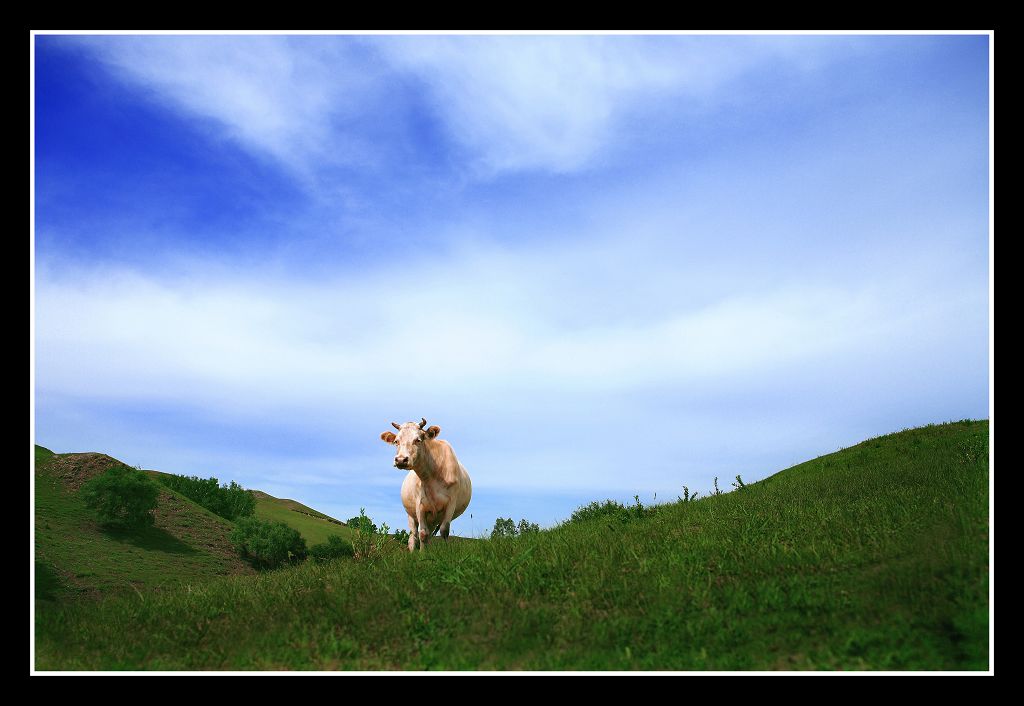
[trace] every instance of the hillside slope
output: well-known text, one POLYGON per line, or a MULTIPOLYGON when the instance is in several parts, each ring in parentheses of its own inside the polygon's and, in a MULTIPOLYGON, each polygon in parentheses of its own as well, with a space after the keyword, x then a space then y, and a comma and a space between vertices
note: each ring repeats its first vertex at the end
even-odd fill
POLYGON ((625 518, 600 517, 517 538, 435 546, 415 556, 396 550, 377 559, 298 566, 258 576, 217 579, 197 588, 71 607, 37 616, 37 667, 41 669, 313 669, 806 670, 986 670, 988 663, 988 422, 964 421, 889 434, 804 463, 731 493, 637 510, 625 518))
POLYGON ((256 516, 266 521, 281 521, 300 532, 308 546, 325 542, 331 534, 335 534, 351 541, 353 530, 337 520, 293 500, 276 498, 262 491, 254 491, 256 498, 256 516))
MULTIPOLYGON (((299 532, 306 541, 308 547, 326 541, 331 534, 337 534, 349 540, 353 532, 345 524, 327 515, 294 500, 277 498, 259 490, 252 490, 256 500, 255 516, 262 520, 283 522, 299 532)), ((154 470, 145 471, 155 478, 169 474, 154 470)))
POLYGON ((85 481, 120 461, 104 454, 89 453, 56 454, 42 447, 36 447, 35 504, 35 543, 37 572, 42 572, 43 580, 37 588, 37 596, 44 601, 123 593, 134 594, 136 590, 205 581, 218 576, 254 574, 254 570, 240 559, 228 540, 233 524, 173 491, 161 486, 154 526, 143 530, 127 531, 102 527, 77 493, 85 481))

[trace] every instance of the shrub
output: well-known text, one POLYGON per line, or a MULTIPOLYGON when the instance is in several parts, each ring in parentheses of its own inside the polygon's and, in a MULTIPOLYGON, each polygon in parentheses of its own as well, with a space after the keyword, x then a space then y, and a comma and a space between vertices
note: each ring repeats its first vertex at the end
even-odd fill
POLYGON ((352 544, 338 535, 330 535, 326 542, 314 545, 308 550, 308 554, 309 558, 318 563, 342 557, 350 557, 354 556, 354 549, 352 544))
POLYGON ((359 531, 363 531, 367 533, 372 534, 377 532, 377 527, 373 522, 365 513, 365 508, 360 508, 360 514, 347 520, 345 524, 354 530, 359 531))
MULTIPOLYGON (((346 524, 355 530, 353 541, 354 553, 357 558, 365 558, 378 556, 383 553, 391 541, 390 528, 386 523, 382 523, 379 528, 365 513, 365 508, 360 508, 359 516, 350 518, 346 524)), ((408 534, 405 539, 408 541, 408 534)))
POLYGON ((144 472, 122 465, 110 466, 106 471, 83 484, 81 490, 86 506, 96 511, 101 523, 128 528, 138 528, 152 525, 154 521, 153 510, 157 507, 158 487, 144 472))
POLYGON ((505 518, 497 517, 491 533, 491 539, 502 537, 512 537, 516 535, 516 527, 514 521, 510 518, 505 518))
POLYGON ((621 522, 628 522, 631 518, 630 509, 616 501, 609 499, 601 503, 594 501, 577 509, 565 523, 569 524, 590 521, 598 518, 615 520, 621 522))
POLYGON ((255 513, 256 499, 252 492, 245 489, 234 481, 227 485, 220 485, 217 478, 202 479, 196 476, 183 476, 164 474, 159 476, 160 482, 218 515, 232 521, 245 517, 252 517, 255 513))
POLYGON ((254 517, 247 517, 239 520, 231 534, 231 541, 242 556, 259 568, 275 568, 287 562, 294 562, 306 557, 307 551, 305 540, 298 531, 279 521, 271 522, 260 520, 254 517))
POLYGON ((409 531, 405 530, 397 530, 394 536, 395 540, 400 544, 407 545, 410 537, 409 531))
POLYGON ((539 532, 540 528, 538 524, 530 522, 524 518, 520 520, 518 527, 512 518, 504 518, 498 517, 492 530, 491 537, 493 539, 501 537, 514 537, 539 532))

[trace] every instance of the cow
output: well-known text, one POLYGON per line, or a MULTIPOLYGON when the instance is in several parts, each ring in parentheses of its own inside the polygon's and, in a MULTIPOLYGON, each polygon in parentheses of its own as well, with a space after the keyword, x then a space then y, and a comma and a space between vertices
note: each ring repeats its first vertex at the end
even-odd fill
POLYGON ((466 469, 458 460, 450 444, 445 440, 437 439, 441 427, 434 425, 426 428, 426 419, 421 417, 421 422, 391 423, 398 432, 385 431, 379 436, 385 442, 397 446, 393 465, 397 468, 409 471, 401 487, 401 499, 407 514, 410 531, 409 550, 414 551, 418 540, 422 552, 431 537, 439 532, 447 543, 452 520, 463 514, 468 506, 472 495, 472 484, 466 469))

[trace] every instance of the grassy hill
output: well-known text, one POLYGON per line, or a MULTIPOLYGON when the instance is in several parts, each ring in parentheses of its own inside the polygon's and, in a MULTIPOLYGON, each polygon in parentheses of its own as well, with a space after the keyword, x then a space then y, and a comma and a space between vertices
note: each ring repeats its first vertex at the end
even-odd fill
MULTIPOLYGON (((330 534, 336 534, 350 540, 353 531, 340 521, 294 500, 276 498, 262 491, 253 490, 256 500, 256 517, 269 521, 281 521, 299 532, 304 538, 308 546, 325 542, 330 534)), ((168 474, 158 471, 151 470, 145 471, 155 478, 168 474)))
MULTIPOLYGON (((154 527, 132 531, 102 527, 77 493, 84 482, 112 465, 124 463, 102 453, 55 454, 42 446, 36 446, 36 547, 37 597, 45 607, 53 602, 133 593, 150 588, 164 589, 177 584, 198 584, 218 576, 255 574, 255 569, 240 559, 228 540, 233 524, 171 489, 161 486, 154 527)), ((332 533, 349 538, 353 532, 337 520, 295 501, 276 498, 256 490, 257 501, 256 515, 262 519, 282 521, 302 533, 309 546, 322 542, 332 533)), ((146 471, 155 478, 165 474, 158 471, 146 471)))
POLYGON ((37 581, 37 597, 44 602, 135 592, 144 589, 163 588, 182 583, 200 583, 219 576, 253 574, 254 570, 240 559, 228 540, 232 524, 171 490, 161 486, 154 526, 140 531, 128 531, 102 527, 77 492, 84 482, 119 461, 104 454, 94 453, 57 454, 36 446, 35 502, 36 574, 42 573, 43 581, 37 581))
POLYGON ((148 593, 47 611, 36 617, 37 669, 265 669, 315 669, 806 670, 984 670, 988 668, 988 422, 965 421, 893 433, 801 464, 732 493, 638 510, 625 520, 600 517, 517 538, 436 546, 413 555, 396 550, 376 559, 296 566, 252 577, 215 578, 193 589, 148 593))
POLYGON ((271 521, 282 521, 298 531, 305 539, 308 546, 325 542, 330 535, 336 534, 351 541, 353 531, 344 524, 337 520, 293 500, 276 498, 261 491, 255 491, 256 499, 256 516, 261 519, 271 521))

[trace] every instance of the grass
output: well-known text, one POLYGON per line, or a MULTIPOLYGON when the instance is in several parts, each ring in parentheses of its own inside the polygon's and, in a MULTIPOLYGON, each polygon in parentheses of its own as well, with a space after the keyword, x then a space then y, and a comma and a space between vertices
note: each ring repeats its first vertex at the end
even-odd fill
POLYGON ((596 518, 513 539, 434 545, 425 553, 390 552, 374 560, 305 565, 248 577, 214 579, 184 590, 140 594, 86 605, 69 606, 36 616, 37 669, 276 670, 280 669, 799 670, 988 670, 988 422, 964 421, 889 434, 791 468, 735 492, 651 508, 626 523, 596 518))

